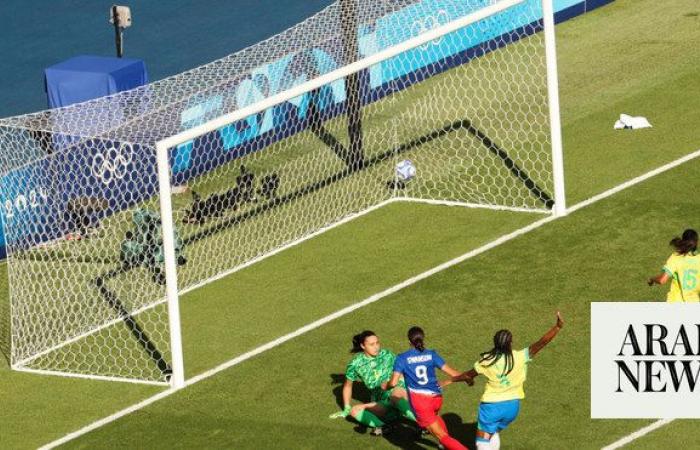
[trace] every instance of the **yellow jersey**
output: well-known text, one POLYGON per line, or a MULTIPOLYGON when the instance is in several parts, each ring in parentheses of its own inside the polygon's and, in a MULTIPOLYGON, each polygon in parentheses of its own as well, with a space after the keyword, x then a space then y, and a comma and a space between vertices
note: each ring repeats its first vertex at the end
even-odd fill
POLYGON ((482 402, 492 403, 525 398, 523 386, 527 376, 527 365, 530 361, 529 352, 529 348, 517 351, 513 351, 513 367, 509 374, 503 374, 506 361, 502 355, 495 363, 489 366, 490 361, 477 361, 474 365, 474 369, 477 373, 485 376, 487 380, 484 393, 481 399, 482 402))
POLYGON ((700 288, 700 255, 693 253, 682 255, 674 252, 668 259, 662 270, 671 277, 671 286, 667 296, 667 302, 700 302, 700 296, 698 295, 700 288))

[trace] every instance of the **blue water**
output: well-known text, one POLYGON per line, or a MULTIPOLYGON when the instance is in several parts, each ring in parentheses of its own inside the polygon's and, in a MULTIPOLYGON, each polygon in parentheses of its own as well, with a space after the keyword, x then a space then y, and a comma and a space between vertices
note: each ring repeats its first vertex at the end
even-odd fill
MULTIPOLYGON (((119 3, 131 6, 133 25, 124 32, 124 56, 145 59, 151 81, 161 79, 222 57, 278 33, 331 4, 334 0, 211 0, 203 1, 171 0, 165 1, 142 0, 119 3)), ((43 79, 44 68, 79 54, 115 56, 114 29, 108 22, 109 9, 114 0, 1 0, 0 5, 0 79, 0 117, 22 114, 48 108, 43 79)))

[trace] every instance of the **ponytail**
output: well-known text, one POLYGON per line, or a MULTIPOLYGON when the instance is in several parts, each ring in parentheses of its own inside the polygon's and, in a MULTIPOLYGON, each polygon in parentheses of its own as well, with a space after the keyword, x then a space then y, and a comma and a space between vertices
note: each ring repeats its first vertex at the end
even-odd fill
POLYGON ((425 350, 424 337, 424 331, 420 327, 414 326, 409 329, 408 334, 408 339, 411 345, 419 351, 422 352, 425 350))
POLYGON ((366 330, 352 337, 352 347, 349 353, 359 353, 364 351, 362 346, 367 338, 371 336, 376 336, 375 332, 368 330, 366 330))
POLYGON ((693 229, 686 229, 683 233, 681 237, 676 237, 671 240, 669 244, 671 246, 675 249, 678 254, 683 255, 697 251, 698 237, 698 233, 693 229))
POLYGON ((512 333, 509 331, 504 329, 499 331, 493 336, 494 348, 489 351, 481 353, 479 362, 488 367, 494 365, 501 357, 505 358, 504 367, 502 373, 503 376, 508 375, 513 370, 514 364, 514 359, 512 351, 512 333))

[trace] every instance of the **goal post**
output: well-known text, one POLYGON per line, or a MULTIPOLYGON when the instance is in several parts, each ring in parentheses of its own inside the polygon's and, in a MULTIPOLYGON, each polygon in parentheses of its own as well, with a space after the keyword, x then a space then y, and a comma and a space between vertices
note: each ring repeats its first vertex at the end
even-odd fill
POLYGON ((10 334, 12 367, 18 370, 184 387, 186 381, 180 309, 180 296, 371 211, 396 202, 419 202, 440 205, 559 215, 566 214, 554 38, 552 0, 341 0, 290 30, 226 58, 136 90, 58 110, 0 120, 0 191, 8 240, 11 293, 9 327, 0 322, 0 336, 10 334), (187 185, 190 191, 176 195, 171 187, 187 185))
POLYGON ((167 152, 162 150, 156 144, 156 151, 160 207, 162 224, 162 234, 168 321, 170 332, 170 343, 172 358, 170 383, 173 388, 178 389, 184 387, 184 360, 182 346, 180 312, 177 282, 177 265, 175 247, 175 233, 171 197, 172 192, 170 167, 167 152))
POLYGON ((556 216, 563 216, 567 214, 564 178, 563 155, 561 130, 557 65, 553 0, 542 0, 543 20, 547 75, 547 86, 551 135, 552 157, 555 202, 552 210, 556 216))
MULTIPOLYGON (((348 149, 348 163, 354 167, 359 167, 364 161, 362 141, 361 108, 361 91, 358 71, 347 75, 345 84, 346 100, 346 111, 349 142, 348 149)), ((345 64, 350 64, 359 59, 359 52, 357 39, 358 33, 358 6, 356 0, 341 0, 339 4, 340 8, 344 56, 345 64)))

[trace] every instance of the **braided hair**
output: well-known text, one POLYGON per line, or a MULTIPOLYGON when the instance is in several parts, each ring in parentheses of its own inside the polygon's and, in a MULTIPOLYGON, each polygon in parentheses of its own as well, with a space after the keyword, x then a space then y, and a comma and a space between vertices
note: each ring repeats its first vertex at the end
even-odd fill
POLYGON ((367 338, 372 336, 376 336, 375 332, 368 330, 366 330, 352 337, 352 347, 349 353, 359 353, 364 351, 362 346, 367 338))
POLYGON ((505 363, 502 375, 504 376, 509 374, 513 370, 514 362, 512 347, 512 334, 509 330, 503 329, 495 333, 493 340, 494 344, 494 348, 487 352, 481 353, 481 357, 479 362, 483 364, 487 367, 494 365, 501 357, 505 357, 505 363))
POLYGON ((415 326, 409 329, 407 334, 410 344, 419 351, 422 352, 425 350, 424 341, 424 336, 425 338, 424 332, 421 327, 415 326))
POLYGON ((681 237, 675 237, 670 241, 669 245, 675 248, 676 252, 681 255, 685 255, 689 253, 693 253, 697 251, 698 239, 698 233, 693 229, 686 229, 683 233, 681 237))

